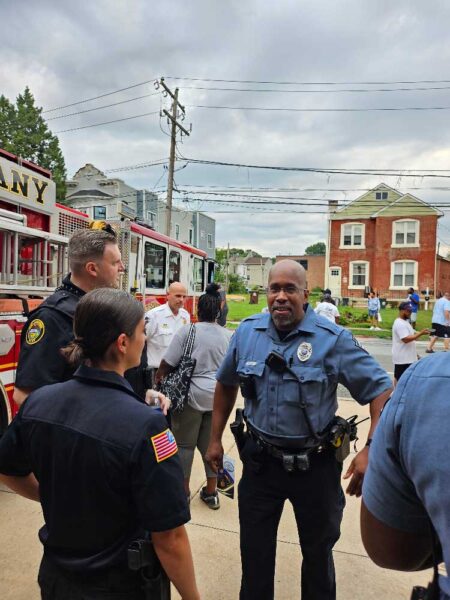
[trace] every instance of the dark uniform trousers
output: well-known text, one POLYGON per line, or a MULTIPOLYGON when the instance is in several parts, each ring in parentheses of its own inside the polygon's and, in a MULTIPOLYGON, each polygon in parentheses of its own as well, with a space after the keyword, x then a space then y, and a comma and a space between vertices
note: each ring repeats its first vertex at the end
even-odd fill
POLYGON ((121 567, 115 566, 94 574, 89 574, 85 572, 75 574, 64 570, 55 565, 52 561, 44 556, 39 571, 38 580, 41 590, 41 600, 142 600, 146 598, 142 589, 142 584, 139 573, 131 571, 125 565, 121 567))
POLYGON ((272 600, 274 596, 274 583, 277 531, 285 500, 290 500, 294 510, 303 558, 301 577, 302 600, 336 600, 335 574, 332 549, 339 537, 345 500, 340 481, 342 467, 331 450, 311 456, 311 465, 308 471, 286 472, 280 460, 260 451, 253 440, 247 439, 241 456, 243 463, 243 475, 239 485, 239 510, 241 541, 242 578, 240 600, 272 600))

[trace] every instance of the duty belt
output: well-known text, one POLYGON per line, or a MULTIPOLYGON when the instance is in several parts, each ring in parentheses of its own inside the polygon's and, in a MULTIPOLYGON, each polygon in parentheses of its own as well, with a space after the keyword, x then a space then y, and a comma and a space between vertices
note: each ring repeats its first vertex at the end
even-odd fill
POLYGON ((294 448, 289 448, 283 449, 268 442, 247 422, 248 433, 263 450, 268 454, 281 461, 285 470, 291 472, 296 470, 305 471, 309 469, 310 465, 310 455, 315 454, 319 454, 326 450, 330 449, 329 443, 322 443, 312 447, 294 448))

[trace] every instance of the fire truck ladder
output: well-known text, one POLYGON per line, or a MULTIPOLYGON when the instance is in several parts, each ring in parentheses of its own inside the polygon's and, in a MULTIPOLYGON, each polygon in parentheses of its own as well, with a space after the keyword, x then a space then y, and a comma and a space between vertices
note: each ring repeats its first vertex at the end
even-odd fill
POLYGON ((18 294, 42 292, 51 292, 61 282, 63 275, 67 270, 67 247, 68 239, 60 235, 27 227, 26 216, 0 209, 0 241, 1 255, 0 292, 14 292, 18 294), (26 245, 31 248, 31 256, 21 257, 21 250, 26 245), (28 273, 22 273, 22 265, 29 265, 28 273))

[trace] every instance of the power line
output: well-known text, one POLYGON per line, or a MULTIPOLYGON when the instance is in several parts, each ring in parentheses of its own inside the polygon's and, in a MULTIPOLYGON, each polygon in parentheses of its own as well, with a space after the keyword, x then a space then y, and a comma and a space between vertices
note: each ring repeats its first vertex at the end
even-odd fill
POLYGON ((158 92, 154 92, 153 94, 148 94, 114 103, 80 111, 75 112, 54 117, 46 119, 47 122, 50 121, 64 118, 86 113, 101 110, 107 108, 116 106, 128 103, 134 101, 146 98, 155 96, 161 94, 158 92))
POLYGON ((402 112, 411 111, 415 112, 430 111, 443 111, 450 110, 450 106, 418 107, 385 107, 363 108, 293 108, 271 107, 254 107, 213 105, 185 105, 190 108, 212 109, 223 110, 238 110, 264 112, 321 112, 402 112))
POLYGON ((131 89, 154 82, 156 79, 153 79, 135 84, 106 93, 92 97, 75 102, 69 104, 63 105, 43 111, 42 115, 43 114, 74 106, 94 100, 102 98, 122 92, 131 89))
POLYGON ((288 167, 268 165, 258 165, 238 163, 234 163, 191 158, 180 155, 179 158, 193 164, 198 164, 210 166, 217 166, 236 167, 250 169, 308 173, 354 175, 365 175, 405 177, 421 177, 450 178, 450 174, 443 173, 449 173, 449 169, 437 170, 424 170, 417 172, 411 169, 343 169, 333 168, 329 169, 313 167, 288 167))
POLYGON ((437 84, 450 83, 450 80, 425 80, 403 81, 346 81, 336 82, 316 81, 312 82, 298 81, 275 81, 253 80, 223 79, 184 77, 165 76, 165 79, 172 79, 182 81, 199 81, 204 82, 227 83, 259 84, 264 85, 306 85, 304 86, 313 85, 402 85, 425 84, 437 84))
POLYGON ((57 134, 68 132, 76 131, 88 128, 120 122, 157 114, 159 115, 161 111, 153 111, 147 113, 141 114, 119 119, 112 120, 110 121, 92 124, 75 128, 68 129, 55 132, 57 134))
POLYGON ((281 89, 247 88, 213 87, 199 86, 180 86, 180 89, 187 90, 221 91, 261 93, 280 93, 284 94, 289 93, 301 94, 322 93, 366 93, 385 92, 428 91, 449 90, 450 86, 426 87, 389 88, 359 88, 343 89, 315 89, 291 90, 281 89))

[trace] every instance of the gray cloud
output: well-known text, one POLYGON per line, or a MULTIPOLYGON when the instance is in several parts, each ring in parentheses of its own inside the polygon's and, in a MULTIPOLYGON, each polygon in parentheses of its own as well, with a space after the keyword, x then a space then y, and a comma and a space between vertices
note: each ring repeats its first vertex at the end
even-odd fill
MULTIPOLYGON (((28 84, 44 109, 66 104, 163 75, 168 76, 231 79, 312 81, 406 81, 445 79, 450 57, 448 30, 450 5, 439 1, 400 0, 396 2, 360 0, 310 2, 294 0, 265 3, 256 0, 220 2, 202 0, 149 3, 144 0, 79 2, 41 0, 14 4, 1 2, 2 30, 1 92, 13 99, 28 84)), ((290 166, 447 169, 450 156, 450 129, 446 126, 450 111, 416 112, 308 113, 229 111, 188 108, 186 123, 193 122, 193 135, 178 146, 184 156, 233 162, 290 166)), ((70 175, 88 161, 103 169, 149 161, 168 156, 169 142, 165 120, 150 116, 119 123, 59 134, 70 175)), ((211 105, 314 108, 351 108, 425 106, 450 106, 450 90, 373 93, 252 93, 185 89, 194 86, 227 87, 227 85, 166 80, 171 87, 179 84, 181 101, 187 105, 211 105)), ((326 238, 326 218, 322 215, 262 214, 256 210, 251 214, 216 214, 218 242, 251 247, 265 254, 302 252, 308 244, 326 238)), ((352 189, 374 186, 381 180, 377 177, 331 176, 190 165, 176 174, 177 185, 269 186, 352 189)), ((158 96, 49 122, 53 132, 148 112, 170 105, 158 96)), ((132 185, 150 188, 166 179, 162 167, 117 174, 132 185)), ((151 84, 48 115, 48 118, 153 92, 151 84)), ((447 185, 447 180, 382 178, 394 187, 447 185)), ((414 192, 427 202, 446 201, 448 193, 426 189, 414 192)), ((306 194, 312 197, 351 199, 359 192, 322 192, 306 194)), ((443 218, 440 238, 450 241, 450 217, 443 218)), ((198 207, 211 211, 223 208, 203 201, 198 207)), ((235 87, 258 87, 255 83, 235 87)), ((316 85, 315 89, 334 89, 316 85)))

